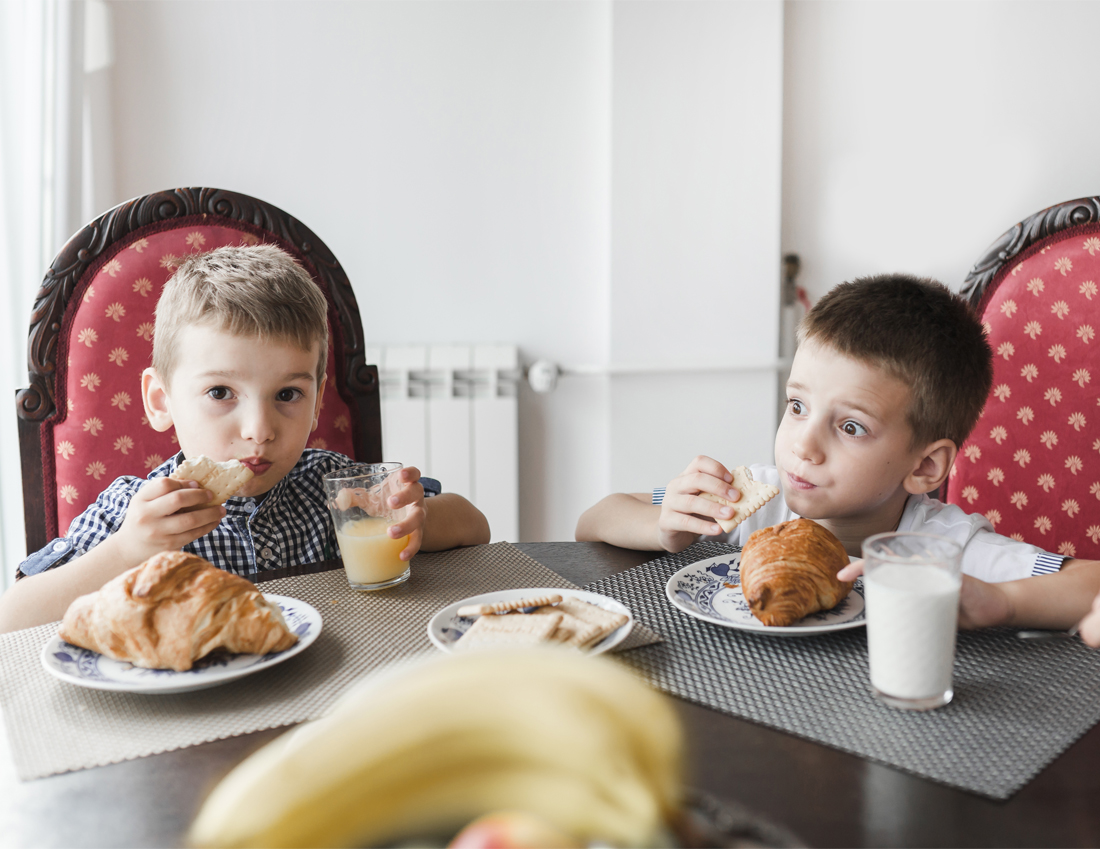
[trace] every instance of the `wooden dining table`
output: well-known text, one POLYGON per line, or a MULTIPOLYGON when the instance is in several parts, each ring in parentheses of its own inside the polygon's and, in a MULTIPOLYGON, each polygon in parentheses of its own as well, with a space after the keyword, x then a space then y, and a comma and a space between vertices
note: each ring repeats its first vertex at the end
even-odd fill
MULTIPOLYGON (((1002 803, 949 787, 825 746, 672 697, 682 720, 688 744, 688 784, 735 812, 747 812, 786 841, 814 846, 1100 846, 1100 725, 1093 728, 1010 799, 1002 803)), ((209 790, 241 759, 287 730, 283 727, 115 764, 20 783, 16 776, 6 738, 0 739, 0 847, 175 847, 184 845, 186 831, 209 790)), ((656 554, 619 549, 604 543, 518 543, 520 550, 580 586, 640 565, 656 554)), ((264 579, 340 567, 336 561, 266 573, 264 579)))

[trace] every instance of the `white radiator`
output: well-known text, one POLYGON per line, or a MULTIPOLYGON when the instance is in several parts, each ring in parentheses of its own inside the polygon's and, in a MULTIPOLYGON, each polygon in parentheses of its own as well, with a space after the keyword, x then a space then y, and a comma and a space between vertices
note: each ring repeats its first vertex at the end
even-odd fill
POLYGON ((522 375, 515 345, 453 345, 449 346, 399 346, 366 350, 367 361, 378 364, 381 382, 381 401, 384 459, 418 467, 424 475, 440 480, 445 491, 464 495, 484 513, 490 524, 493 541, 518 541, 518 381, 522 375))

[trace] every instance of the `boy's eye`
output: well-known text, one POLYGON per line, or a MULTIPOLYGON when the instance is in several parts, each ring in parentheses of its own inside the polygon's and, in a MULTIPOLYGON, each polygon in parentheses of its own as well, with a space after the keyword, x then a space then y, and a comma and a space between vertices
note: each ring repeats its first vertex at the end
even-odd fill
POLYGON ((278 392, 276 397, 279 402, 288 403, 296 400, 304 395, 301 390, 294 388, 284 388, 278 392))
POLYGON ((231 394, 228 388, 221 386, 213 387, 207 391, 207 395, 214 400, 218 401, 227 399, 231 394))
POLYGON ((803 411, 803 406, 802 402, 796 399, 789 399, 788 404, 790 412, 795 415, 800 415, 803 411))
POLYGON ((861 436, 866 434, 867 432, 866 428, 854 421, 850 420, 843 423, 842 428, 844 433, 850 436, 861 436))

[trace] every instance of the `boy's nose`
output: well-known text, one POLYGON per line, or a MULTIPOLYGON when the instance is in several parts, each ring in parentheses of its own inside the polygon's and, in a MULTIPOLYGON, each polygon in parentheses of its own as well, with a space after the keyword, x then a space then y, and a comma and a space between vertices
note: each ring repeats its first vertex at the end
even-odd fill
POLYGON ((816 465, 822 463, 823 455, 817 435, 812 427, 806 427, 801 430, 792 445, 792 449, 797 457, 801 460, 816 465))
POLYGON ((263 405, 255 405, 246 410, 242 420, 241 429, 241 434, 244 439, 257 443, 263 443, 271 440, 275 436, 274 419, 274 412, 263 405))

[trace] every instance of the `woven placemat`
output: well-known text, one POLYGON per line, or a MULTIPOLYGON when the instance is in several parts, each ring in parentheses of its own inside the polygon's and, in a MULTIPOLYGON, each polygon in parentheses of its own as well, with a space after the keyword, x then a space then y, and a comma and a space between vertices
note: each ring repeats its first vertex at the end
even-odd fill
POLYGON ((768 637, 702 622, 680 611, 667 600, 664 589, 669 578, 682 567, 704 559, 738 551, 737 547, 715 543, 699 543, 679 554, 665 556, 586 587, 627 604, 637 618, 658 630, 665 640, 622 657, 661 689, 693 702, 805 738, 946 784, 998 800, 1007 799, 1100 720, 1100 655, 1075 639, 1037 643, 1017 640, 1014 630, 998 629, 959 633, 954 674, 954 701, 943 708, 924 713, 895 710, 879 704, 870 693, 865 632, 862 628, 799 638, 768 637))
MULTIPOLYGON (((57 632, 58 622, 0 636, 0 702, 17 773, 22 780, 128 760, 319 717, 359 676, 395 660, 434 650, 426 634, 427 622, 438 609, 466 597, 496 590, 540 586, 578 588, 506 542, 416 556, 410 581, 394 589, 367 593, 350 590, 343 570, 285 578, 261 584, 262 591, 302 599, 319 610, 324 627, 314 646, 276 666, 215 688, 179 694, 139 695, 91 690, 57 680, 43 669, 39 657, 42 647, 57 632)), ((645 626, 638 626, 618 650, 623 651, 661 639, 645 626)))

